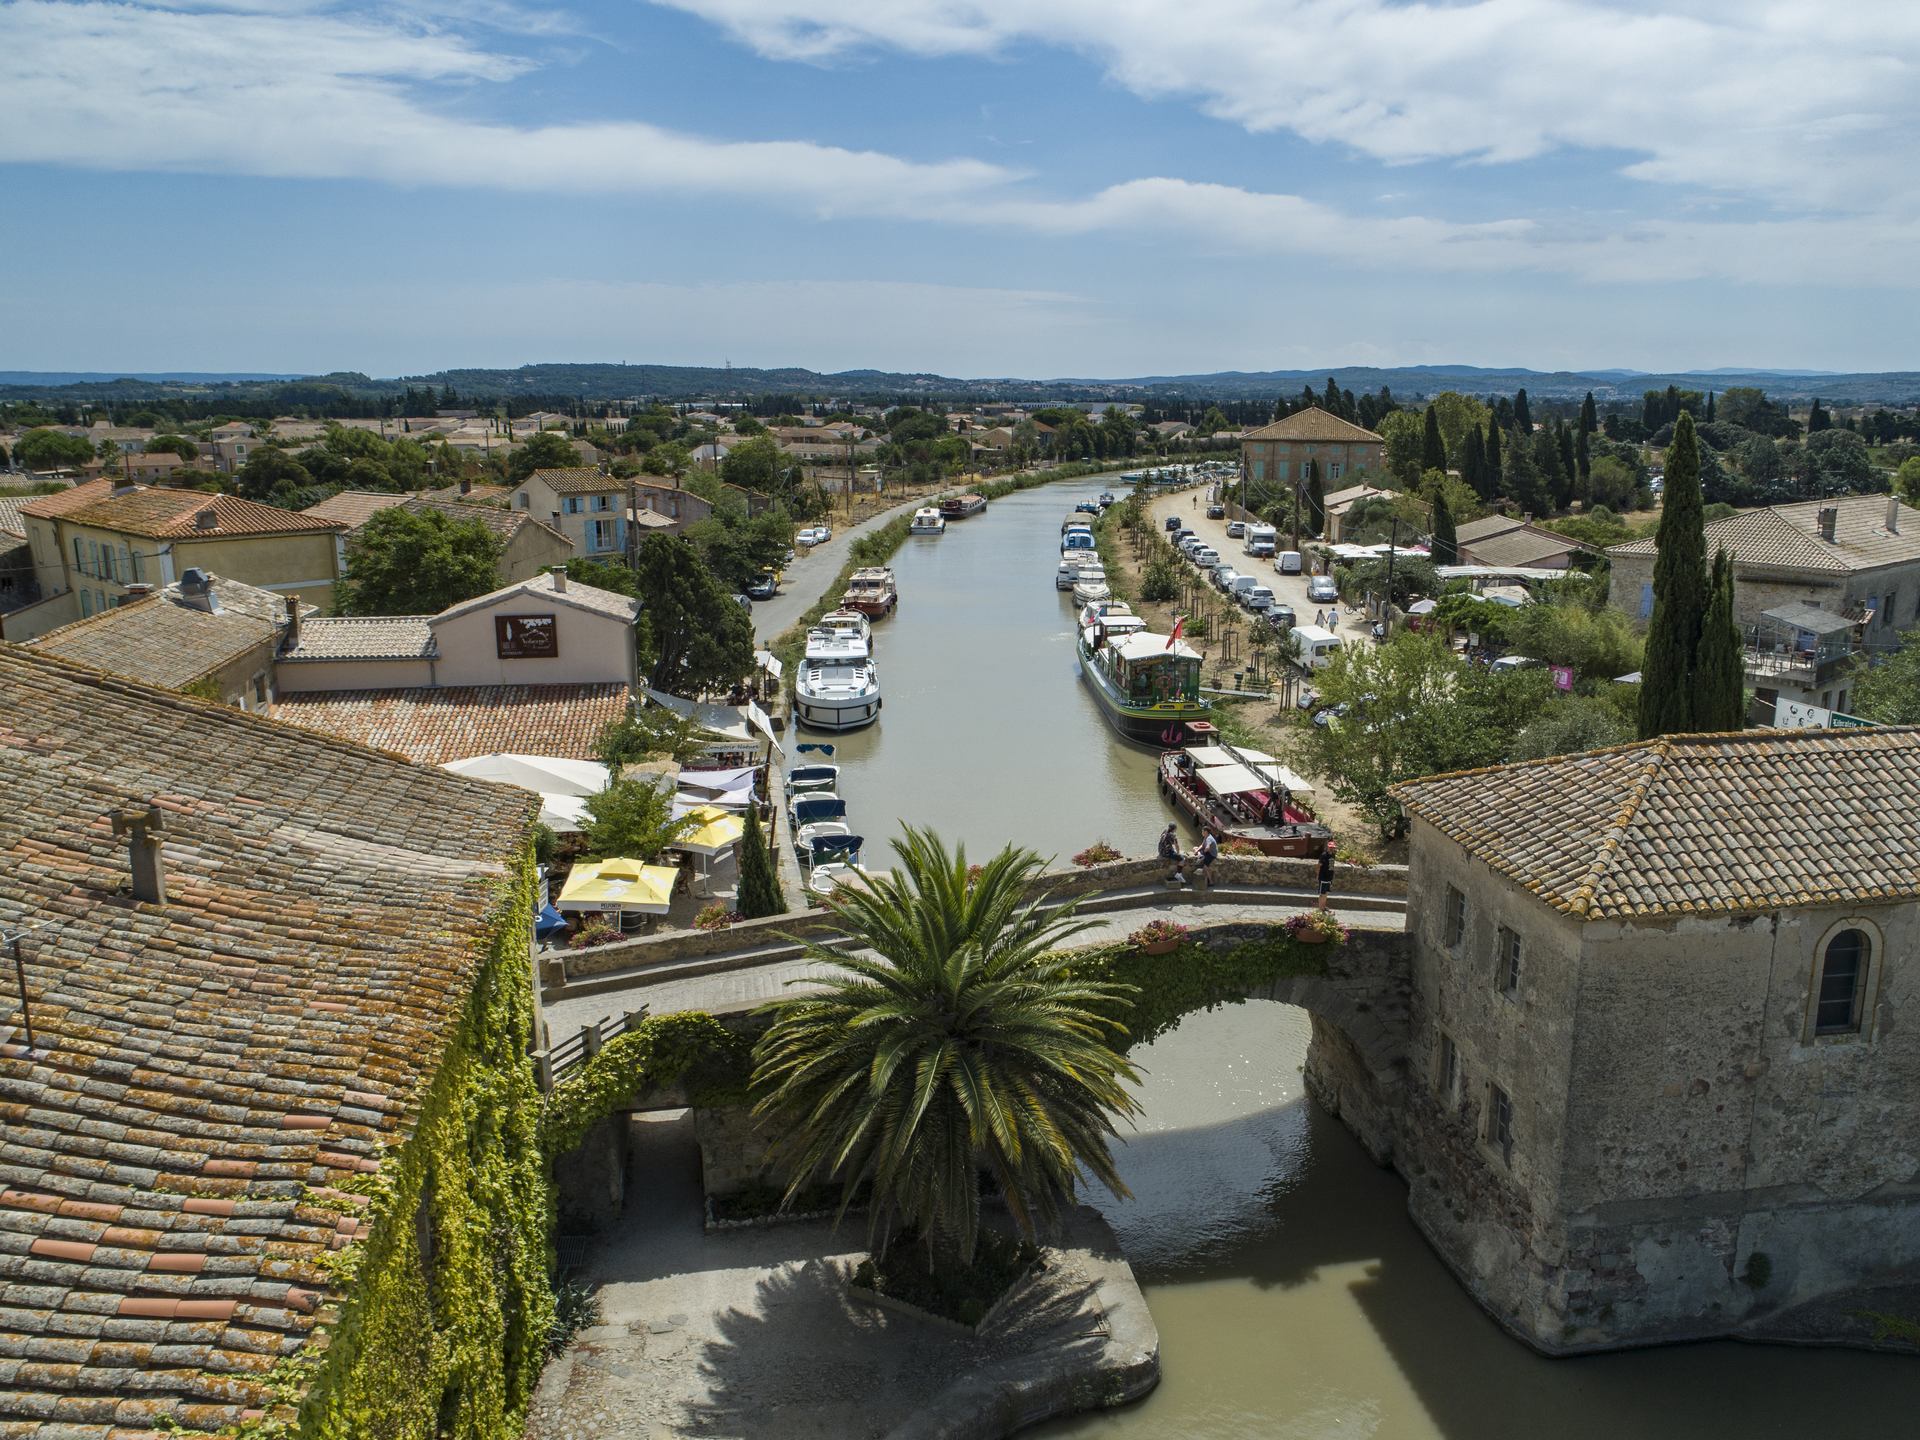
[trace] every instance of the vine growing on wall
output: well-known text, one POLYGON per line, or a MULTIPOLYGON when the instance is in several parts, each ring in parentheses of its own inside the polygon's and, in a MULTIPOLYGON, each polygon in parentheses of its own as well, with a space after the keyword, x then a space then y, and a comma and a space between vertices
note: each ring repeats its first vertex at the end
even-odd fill
POLYGON ((1198 938, 1188 938, 1174 951, 1152 956, 1124 942, 1114 942, 1079 951, 1080 961, 1102 980, 1133 987, 1132 1006, 1122 1018, 1131 1044, 1146 1043, 1173 1029, 1185 1015, 1226 1003, 1243 1003, 1246 993, 1287 977, 1325 976, 1330 944, 1303 944, 1275 926, 1270 934, 1216 951, 1198 938))
POLYGON ((540 1119, 540 1145, 550 1163, 578 1145, 593 1126, 643 1092, 686 1080, 694 1103, 704 1106, 744 1104, 751 1067, 752 1037, 736 1034, 705 1012, 682 1012, 648 1019, 608 1043, 576 1075, 555 1088, 548 1097, 540 1119))

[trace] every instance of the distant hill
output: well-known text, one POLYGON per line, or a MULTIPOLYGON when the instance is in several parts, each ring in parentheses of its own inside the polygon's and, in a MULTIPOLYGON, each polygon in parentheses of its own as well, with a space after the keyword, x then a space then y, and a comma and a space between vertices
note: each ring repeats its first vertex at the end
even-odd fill
POLYGON ((1326 368, 1152 375, 1126 378, 968 378, 862 369, 824 373, 801 367, 691 367, 643 364, 543 363, 508 369, 463 368, 380 380, 354 371, 315 376, 173 372, 142 374, 0 371, 0 399, 102 404, 165 398, 298 409, 314 413, 353 414, 351 407, 401 396, 408 387, 452 388, 463 400, 496 398, 552 404, 650 398, 682 401, 780 395, 809 399, 1063 402, 1123 399, 1248 399, 1297 395, 1304 385, 1319 391, 1330 374, 1342 388, 1362 392, 1388 387, 1402 399, 1414 399, 1450 389, 1478 395, 1507 394, 1524 387, 1534 398, 1576 398, 1591 390, 1602 401, 1668 387, 1719 391, 1740 384, 1758 386, 1777 399, 1804 400, 1815 395, 1832 404, 1920 403, 1920 371, 1873 373, 1727 369, 1648 374, 1613 368, 1554 372, 1460 365, 1326 368))

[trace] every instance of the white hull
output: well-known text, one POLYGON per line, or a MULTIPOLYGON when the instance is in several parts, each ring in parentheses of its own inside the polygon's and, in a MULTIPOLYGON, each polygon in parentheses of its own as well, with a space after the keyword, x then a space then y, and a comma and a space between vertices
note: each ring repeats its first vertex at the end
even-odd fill
POLYGON ((1110 598, 1111 590, 1104 581, 1083 581, 1073 586, 1073 595, 1076 602, 1085 605, 1110 598))
POLYGON ((834 667, 825 678, 810 669, 797 678, 795 690, 795 719, 809 729, 839 732, 860 728, 872 723, 878 718, 882 702, 877 676, 870 664, 855 670, 842 666, 834 667))
POLYGON ((946 521, 937 511, 923 510, 916 513, 910 523, 910 534, 943 534, 946 527, 946 521))

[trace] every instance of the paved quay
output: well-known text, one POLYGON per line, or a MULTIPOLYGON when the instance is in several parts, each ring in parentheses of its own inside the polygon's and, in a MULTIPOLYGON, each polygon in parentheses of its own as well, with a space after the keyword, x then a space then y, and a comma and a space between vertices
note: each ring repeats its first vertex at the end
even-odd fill
POLYGON ((781 1440, 875 1440, 897 1432, 924 1440, 974 1433, 966 1422, 1013 1409, 1038 1419, 1090 1388, 1097 1375, 1109 1393, 1141 1394, 1158 1375, 1158 1340, 1145 1305, 1103 1222, 1080 1218, 1026 1297, 983 1337, 970 1337, 853 1301, 845 1282, 864 1249, 864 1223, 803 1222, 708 1235, 703 1232, 698 1151, 687 1119, 658 1117, 635 1121, 630 1198, 622 1223, 596 1247, 583 1278, 597 1290, 602 1315, 543 1374, 525 1428, 529 1440, 677 1440, 681 1437, 777 1437, 781 1440))

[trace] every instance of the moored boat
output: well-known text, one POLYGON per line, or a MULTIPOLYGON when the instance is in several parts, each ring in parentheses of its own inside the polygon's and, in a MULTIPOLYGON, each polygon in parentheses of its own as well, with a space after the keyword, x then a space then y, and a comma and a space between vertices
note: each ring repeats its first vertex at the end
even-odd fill
POLYGON ((794 701, 795 720, 808 728, 841 732, 866 726, 879 716, 881 700, 878 678, 866 641, 849 631, 819 628, 809 631, 804 660, 795 678, 794 701))
POLYGON ((1162 796, 1179 812, 1223 843, 1234 840, 1252 844, 1264 854, 1286 856, 1318 856, 1332 835, 1328 827, 1318 822, 1300 797, 1312 789, 1309 783, 1268 755, 1214 741, 1216 737, 1203 733, 1197 743, 1165 751, 1160 758, 1158 784, 1162 796))
POLYGON ((946 527, 946 520, 937 507, 921 507, 915 511, 909 526, 910 533, 919 534, 943 534, 946 527))
POLYGON ((1091 563, 1080 568, 1072 593, 1076 603, 1084 606, 1109 599, 1111 595, 1103 567, 1096 563, 1091 563))
POLYGON ((836 790, 841 767, 833 764, 809 764, 796 766, 786 774, 786 791, 790 795, 812 792, 832 792, 836 790))
POLYGON ((853 610, 871 618, 881 618, 892 614, 897 607, 898 599, 892 570, 888 567, 864 567, 854 572, 841 599, 842 608, 853 610))
POLYGON ((1100 568, 1100 563, 1097 552, 1090 550, 1063 551, 1055 576, 1056 589, 1072 590, 1078 583, 1082 570, 1089 566, 1100 568))
POLYGON ((1201 655, 1179 639, 1144 631, 1124 636, 1111 636, 1103 625, 1080 627, 1077 648, 1081 672, 1108 723, 1125 739, 1161 748, 1176 747, 1188 742, 1190 722, 1207 722, 1212 706, 1200 696, 1201 655))
POLYGON ((977 494, 969 493, 955 497, 951 497, 941 502, 939 509, 941 515, 948 519, 966 518, 981 512, 987 507, 988 502, 986 498, 977 494))

